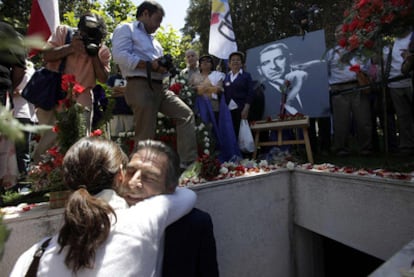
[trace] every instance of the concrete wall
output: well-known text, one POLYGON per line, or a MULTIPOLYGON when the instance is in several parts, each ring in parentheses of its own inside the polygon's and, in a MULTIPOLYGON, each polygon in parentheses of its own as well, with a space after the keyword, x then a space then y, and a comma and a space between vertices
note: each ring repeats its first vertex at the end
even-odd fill
POLYGON ((330 174, 297 170, 293 176, 292 182, 294 189, 293 193, 295 210, 294 222, 300 226, 381 259, 386 260, 414 238, 414 188, 412 182, 375 177, 360 176, 347 174, 330 174))
MULTIPOLYGON (((281 170, 271 173, 249 177, 237 178, 193 186, 198 195, 197 207, 207 211, 212 215, 217 243, 219 267, 222 277, 249 277, 253 276, 270 277, 280 276, 323 277, 323 251, 321 247, 322 235, 381 259, 386 260, 414 238, 414 187, 412 182, 354 175, 322 173, 303 170, 281 170)), ((36 241, 56 231, 61 220, 61 210, 50 210, 46 207, 25 213, 19 218, 5 220, 12 233, 6 244, 5 254, 0 264, 2 273, 9 272, 19 254, 36 241)))

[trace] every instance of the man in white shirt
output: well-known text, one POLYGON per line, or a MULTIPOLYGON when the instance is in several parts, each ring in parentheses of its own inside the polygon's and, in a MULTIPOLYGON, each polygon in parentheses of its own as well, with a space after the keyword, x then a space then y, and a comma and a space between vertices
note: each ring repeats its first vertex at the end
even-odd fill
POLYGON ((135 141, 154 138, 156 127, 157 112, 160 112, 176 120, 177 138, 177 150, 182 163, 181 167, 185 168, 197 159, 197 150, 194 115, 191 109, 178 97, 172 91, 164 90, 162 80, 168 76, 168 65, 160 62, 164 56, 162 47, 152 34, 159 28, 165 13, 161 5, 154 1, 144 1, 137 7, 136 21, 118 26, 113 33, 112 42, 113 46, 112 51, 114 60, 119 66, 123 75, 127 81, 125 96, 126 101, 133 111, 134 115, 134 121, 135 141))

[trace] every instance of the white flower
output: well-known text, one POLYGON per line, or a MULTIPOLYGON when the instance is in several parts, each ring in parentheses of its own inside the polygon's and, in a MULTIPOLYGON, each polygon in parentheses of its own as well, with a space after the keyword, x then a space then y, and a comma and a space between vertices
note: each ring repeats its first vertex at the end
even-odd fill
POLYGON ((203 134, 206 136, 208 136, 208 131, 204 131, 203 134))
POLYGON ((209 142, 210 140, 210 138, 208 137, 204 137, 204 139, 202 139, 206 142, 209 142))
POLYGON ((158 120, 157 124, 159 125, 163 125, 163 122, 160 120, 158 120))
POLYGON ((229 171, 227 167, 221 167, 219 171, 221 174, 227 174, 229 171))
POLYGON ((266 160, 261 160, 259 163, 259 167, 264 168, 262 167, 267 167, 268 165, 268 161, 266 160))
POLYGON ((207 141, 207 143, 205 143, 205 147, 208 148, 210 147, 210 145, 207 141))
POLYGON ((290 169, 288 170, 293 170, 295 166, 293 162, 289 161, 286 165, 286 168, 290 169))
POLYGON ((205 153, 203 154, 209 155, 210 153, 211 152, 207 149, 206 148, 203 152, 205 153))

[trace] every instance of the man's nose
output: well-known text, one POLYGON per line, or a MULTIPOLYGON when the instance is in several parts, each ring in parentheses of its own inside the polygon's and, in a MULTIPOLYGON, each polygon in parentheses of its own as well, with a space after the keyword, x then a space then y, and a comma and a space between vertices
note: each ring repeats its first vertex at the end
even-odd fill
POLYGON ((141 173, 140 171, 137 171, 132 177, 129 181, 128 184, 131 189, 136 188, 142 188, 141 173))

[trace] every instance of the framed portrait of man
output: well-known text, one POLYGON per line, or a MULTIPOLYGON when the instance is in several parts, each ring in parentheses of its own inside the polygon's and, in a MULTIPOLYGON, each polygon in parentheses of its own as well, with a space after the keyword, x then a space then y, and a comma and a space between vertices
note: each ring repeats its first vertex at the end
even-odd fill
POLYGON ((328 116, 330 112, 329 101, 329 90, 327 64, 324 58, 326 48, 324 30, 315 31, 307 33, 303 36, 295 36, 272 42, 247 50, 247 56, 246 63, 247 69, 251 74, 253 79, 264 84, 265 105, 264 110, 264 117, 270 117, 275 118, 281 111, 281 103, 284 102, 284 112, 292 115, 299 113, 313 117, 324 117, 328 116))

